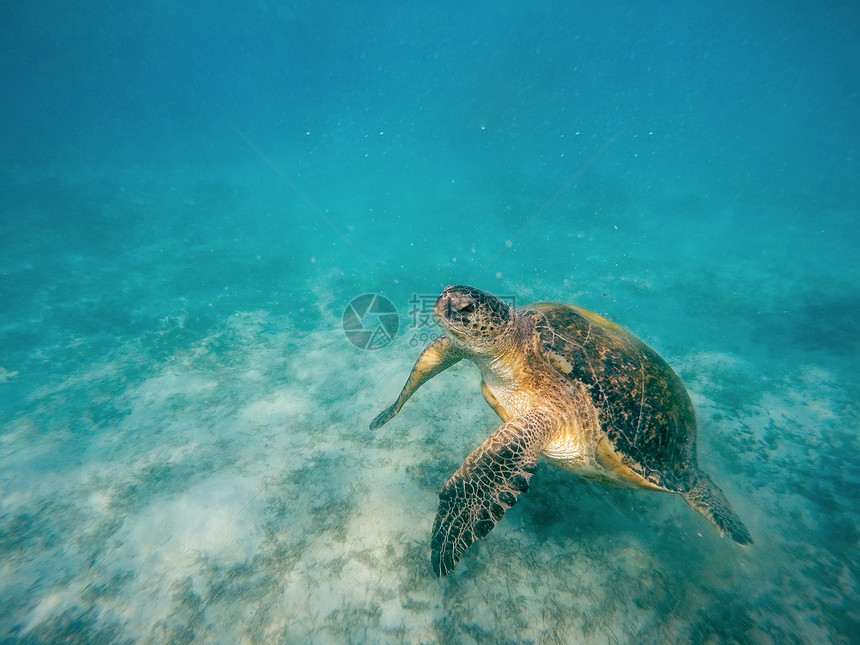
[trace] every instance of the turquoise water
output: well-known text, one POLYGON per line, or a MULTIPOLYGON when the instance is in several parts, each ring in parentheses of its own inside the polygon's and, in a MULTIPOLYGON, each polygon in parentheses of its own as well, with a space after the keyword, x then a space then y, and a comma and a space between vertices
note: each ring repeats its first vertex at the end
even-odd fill
POLYGON ((518 3, 277 3, 264 1, 192 9, 168 3, 20 3, 0 9, 0 143, 0 641, 30 643, 361 643, 849 643, 858 633, 858 395, 860 140, 860 10, 852 3, 616 3, 545 2, 530 10, 518 3), (429 564, 430 533, 442 484, 499 422, 482 398, 476 368, 460 364, 426 384, 388 426, 371 433, 368 423, 393 400, 430 334, 418 305, 452 283, 468 283, 525 304, 549 299, 579 304, 619 322, 657 349, 684 379, 699 415, 699 461, 724 490, 756 541, 747 549, 722 538, 677 496, 608 488, 540 463, 529 491, 445 579, 435 578, 429 564), (365 292, 385 295, 399 311, 399 333, 374 351, 357 348, 342 331, 344 309, 365 292))

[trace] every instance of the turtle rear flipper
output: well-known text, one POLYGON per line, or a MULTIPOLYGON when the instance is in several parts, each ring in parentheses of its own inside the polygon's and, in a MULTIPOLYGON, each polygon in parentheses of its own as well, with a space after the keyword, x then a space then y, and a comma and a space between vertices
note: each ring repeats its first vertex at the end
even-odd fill
POLYGON ((689 491, 681 493, 689 505, 710 520, 721 534, 728 534, 736 543, 744 545, 752 544, 753 540, 749 532, 732 508, 723 493, 706 473, 699 473, 695 484, 689 491))
POLYGON ((515 504, 518 495, 528 490, 528 482, 535 470, 538 458, 551 430, 551 421, 545 413, 539 410, 533 410, 504 424, 469 455, 465 461, 442 488, 438 510, 434 524, 431 542, 431 565, 437 575, 446 576, 471 544, 487 535, 510 507, 515 504))

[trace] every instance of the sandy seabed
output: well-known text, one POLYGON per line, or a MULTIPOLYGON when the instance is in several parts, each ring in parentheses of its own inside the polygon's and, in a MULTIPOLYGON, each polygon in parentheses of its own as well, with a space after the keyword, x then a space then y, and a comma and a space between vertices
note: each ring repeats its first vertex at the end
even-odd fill
MULTIPOLYGON (((756 540, 748 549, 721 537, 677 496, 605 488, 541 464, 527 492, 488 537, 470 549, 451 576, 438 580, 429 569, 429 537, 440 488, 466 455, 499 424, 480 396, 477 370, 460 364, 424 386, 396 419, 375 433, 368 422, 395 398, 418 352, 405 329, 390 347, 364 352, 345 341, 339 317, 351 297, 368 290, 359 279, 335 270, 293 279, 307 309, 292 317, 263 297, 258 308, 224 300, 205 321, 193 302, 177 297, 167 306, 128 301, 138 331, 115 337, 74 318, 84 311, 110 318, 94 289, 46 289, 37 297, 54 329, 1 368, 0 393, 7 397, 0 442, 0 637, 3 642, 422 643, 790 643, 849 642, 857 630, 857 442, 856 321, 831 318, 857 298, 842 282, 823 282, 803 309, 781 310, 782 293, 812 293, 801 271, 791 285, 749 265, 714 274, 706 259, 691 268, 649 270, 633 250, 622 268, 598 259, 619 240, 585 232, 563 234, 589 250, 575 276, 544 273, 511 279, 511 263, 499 262, 498 291, 531 300, 560 299, 582 303, 630 326, 662 351, 688 385, 700 418, 699 462, 721 486, 756 540), (55 334, 63 325, 84 331, 55 334)), ((146 293, 152 273, 180 249, 142 246, 120 277, 118 293, 146 293)), ((4 321, 6 338, 40 327, 37 318, 4 321)), ((6 275, 27 276, 32 264, 7 260, 6 275)), ((458 269, 440 253, 434 277, 458 269)), ((91 263, 66 259, 73 271, 92 276, 91 263)), ((402 293, 439 289, 419 283, 401 287, 402 293)), ((321 254, 313 263, 324 267, 331 259, 321 254)))

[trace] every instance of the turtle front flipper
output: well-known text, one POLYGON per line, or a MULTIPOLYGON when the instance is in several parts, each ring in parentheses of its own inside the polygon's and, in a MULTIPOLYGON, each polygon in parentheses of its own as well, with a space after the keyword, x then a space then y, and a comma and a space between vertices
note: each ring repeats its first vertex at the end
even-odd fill
POLYGON ((539 455, 552 429, 550 417, 540 410, 533 410, 504 424, 467 457, 465 461, 442 488, 431 540, 431 565, 437 575, 446 576, 471 544, 487 535, 510 507, 515 504, 518 495, 528 490, 528 482, 535 470, 539 455))
POLYGON ((752 544, 753 540, 748 530, 733 510, 725 496, 707 474, 699 472, 694 486, 682 494, 689 505, 710 520, 721 534, 727 534, 737 543, 743 545, 752 544))
POLYGON ((396 401, 373 420, 370 425, 371 430, 377 429, 386 423, 397 414, 405 403, 420 386, 436 375, 460 361, 463 357, 463 353, 446 337, 442 336, 433 341, 422 353, 417 360, 405 384, 396 401))

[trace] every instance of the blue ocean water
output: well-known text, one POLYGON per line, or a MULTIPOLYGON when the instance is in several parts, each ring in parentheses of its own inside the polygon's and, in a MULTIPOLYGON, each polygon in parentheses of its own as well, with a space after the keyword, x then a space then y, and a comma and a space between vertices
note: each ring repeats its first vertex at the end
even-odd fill
POLYGON ((0 10, 0 204, 0 643, 239 643, 406 642, 417 643, 849 643, 858 635, 858 338, 860 334, 860 89, 860 8, 852 2, 602 3, 353 3, 260 1, 185 7, 166 2, 5 3, 0 10), (475 367, 458 365, 426 384, 388 425, 373 433, 367 426, 395 397, 429 336, 426 304, 449 283, 467 283, 526 304, 551 299, 585 306, 627 327, 659 351, 684 379, 698 412, 700 462, 724 490, 756 541, 745 549, 720 536, 678 497, 600 486, 541 463, 528 492, 444 580, 429 567, 429 539, 440 488, 461 462, 500 422, 482 399, 475 367), (343 332, 343 313, 353 299, 369 292, 387 297, 399 311, 399 332, 370 350, 354 346, 343 332))

